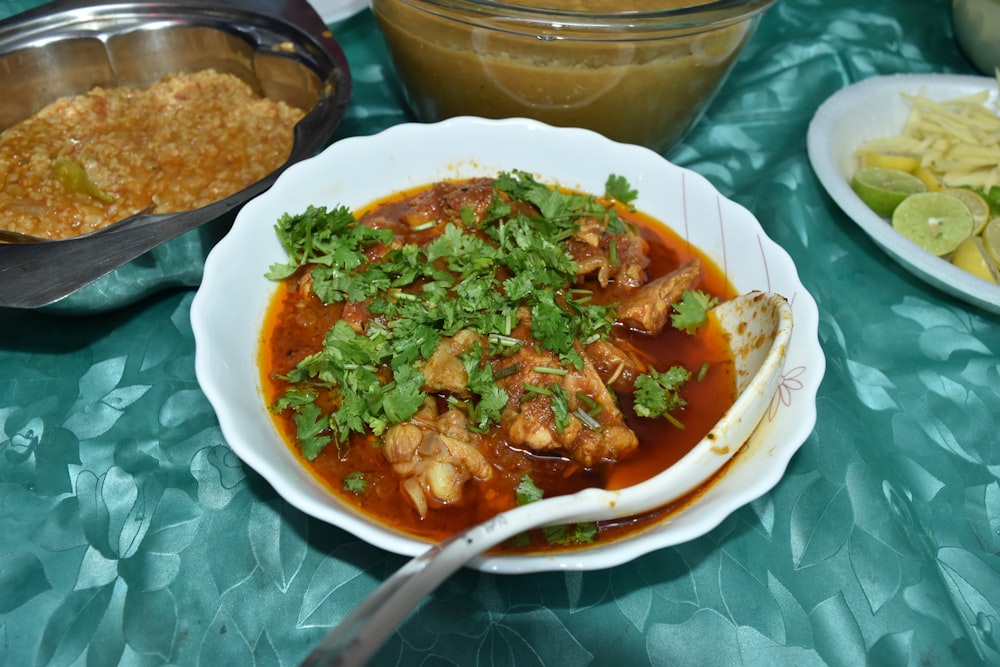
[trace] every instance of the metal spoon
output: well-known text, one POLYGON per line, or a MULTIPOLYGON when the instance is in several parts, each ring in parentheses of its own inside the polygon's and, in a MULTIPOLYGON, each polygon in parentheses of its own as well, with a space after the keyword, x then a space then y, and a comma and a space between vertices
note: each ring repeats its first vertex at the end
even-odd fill
POLYGON ((546 499, 502 513, 435 546, 409 561, 380 585, 319 643, 302 664, 303 667, 351 667, 364 665, 417 604, 456 571, 487 550, 525 531, 547 525, 593 521, 621 516, 615 509, 614 500, 620 493, 595 488, 574 494, 546 499))
POLYGON ((766 412, 779 383, 792 330, 791 306, 782 296, 757 292, 739 296, 714 309, 732 338, 731 346, 737 366, 738 398, 707 436, 691 452, 665 471, 639 484, 613 491, 591 488, 574 494, 546 499, 504 512, 433 547, 408 562, 372 592, 355 610, 326 636, 302 663, 303 667, 364 665, 412 609, 427 595, 458 569, 485 551, 522 532, 547 525, 596 521, 637 515, 657 509, 697 488, 721 467, 748 440, 766 412))

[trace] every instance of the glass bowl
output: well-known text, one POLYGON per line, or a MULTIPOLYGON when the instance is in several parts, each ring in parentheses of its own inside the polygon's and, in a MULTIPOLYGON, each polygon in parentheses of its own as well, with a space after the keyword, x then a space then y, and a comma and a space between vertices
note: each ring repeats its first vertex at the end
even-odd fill
POLYGON ((528 117, 559 126, 588 128, 618 141, 643 145, 663 154, 680 140, 695 124, 721 86, 772 0, 643 0, 582 2, 578 0, 517 0, 508 4, 486 0, 374 0, 373 9, 404 90, 407 102, 420 121, 435 121, 463 114, 491 118, 528 117))

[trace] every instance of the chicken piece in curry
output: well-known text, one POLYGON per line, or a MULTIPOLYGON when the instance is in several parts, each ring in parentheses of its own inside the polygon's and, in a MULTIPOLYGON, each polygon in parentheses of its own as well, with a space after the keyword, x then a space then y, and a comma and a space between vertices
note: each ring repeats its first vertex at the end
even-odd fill
POLYGON ((596 485, 611 488, 650 478, 677 460, 706 434, 732 402, 735 390, 728 344, 708 313, 712 305, 733 292, 715 266, 662 226, 631 209, 632 189, 613 175, 602 198, 554 188, 516 170, 496 177, 440 182, 379 201, 364 210, 314 208, 282 216, 275 228, 290 259, 270 268, 269 277, 281 282, 266 322, 261 345, 262 372, 277 424, 317 477, 347 501, 391 527, 439 540, 522 502, 596 485))

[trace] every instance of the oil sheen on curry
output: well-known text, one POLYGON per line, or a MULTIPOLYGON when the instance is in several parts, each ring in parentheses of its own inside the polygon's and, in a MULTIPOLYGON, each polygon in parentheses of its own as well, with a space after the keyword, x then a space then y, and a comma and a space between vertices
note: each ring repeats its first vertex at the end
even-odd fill
MULTIPOLYGON (((264 391, 280 432, 314 475, 343 500, 386 526, 430 540, 440 540, 520 504, 589 487, 618 488, 650 478, 676 462, 709 431, 735 399, 735 380, 729 344, 709 309, 734 293, 717 267, 662 225, 632 209, 635 193, 623 178, 611 175, 600 197, 550 187, 525 172, 511 171, 492 178, 446 181, 394 195, 355 213, 345 207, 317 208, 283 215, 275 227, 289 260, 271 267, 267 277, 280 282, 265 320, 260 355, 264 391)), ((642 526, 642 521, 617 525, 580 524, 537 531, 501 548, 524 551, 555 550, 619 537, 642 526)))

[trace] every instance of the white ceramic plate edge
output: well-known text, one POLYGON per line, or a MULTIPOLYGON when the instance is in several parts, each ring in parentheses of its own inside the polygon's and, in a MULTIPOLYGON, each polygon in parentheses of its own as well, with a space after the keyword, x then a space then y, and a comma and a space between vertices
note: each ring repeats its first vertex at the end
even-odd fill
POLYGON ((206 263, 205 280, 192 305, 191 316, 196 342, 196 373, 207 397, 216 410, 225 439, 245 463, 262 474, 281 496, 306 513, 338 526, 381 548, 410 556, 422 552, 427 544, 382 529, 349 510, 346 515, 331 509, 329 492, 306 472, 289 450, 278 462, 258 446, 262 439, 280 439, 265 411, 257 377, 253 382, 224 380, 233 368, 249 363, 256 369, 255 336, 212 346, 211 327, 224 325, 236 331, 259 333, 263 314, 244 307, 247 302, 261 303, 275 287, 258 274, 244 275, 232 267, 265 267, 284 258, 271 227, 292 201, 331 206, 340 203, 357 208, 389 193, 380 182, 392 182, 394 190, 425 184, 437 178, 452 178, 520 167, 541 175, 558 174, 560 184, 593 192, 602 192, 607 171, 580 166, 595 162, 613 164, 641 193, 636 207, 657 217, 659 209, 683 209, 677 220, 663 220, 713 258, 727 273, 729 263, 752 265, 751 275, 736 286, 742 291, 757 289, 781 292, 792 302, 795 324, 783 384, 753 445, 698 502, 635 539, 552 556, 486 556, 471 564, 481 570, 508 573, 563 569, 593 569, 620 564, 650 551, 698 537, 718 525, 731 512, 768 491, 781 478, 792 456, 811 433, 816 420, 815 397, 826 366, 818 341, 818 312, 814 301, 801 284, 789 255, 766 236, 756 219, 742 207, 723 197, 702 176, 673 165, 648 149, 618 144, 585 130, 558 129, 525 119, 492 120, 460 118, 429 125, 410 124, 392 127, 378 135, 341 140, 319 155, 289 168, 268 192, 245 205, 230 232, 214 249, 206 263), (372 142, 395 147, 396 153, 367 165, 365 155, 372 142), (422 145, 431 145, 436 158, 426 167, 406 155, 422 145), (370 173, 348 189, 339 184, 339 171, 370 173), (243 405, 257 408, 235 411, 226 407, 235 394, 243 405), (530 155, 509 137, 522 137, 529 134, 530 155), (441 131, 450 132, 448 145, 432 141, 441 131), (736 250, 754 255, 748 261, 726 255, 736 250), (239 299, 225 297, 232 289, 243 292, 239 299), (699 242, 699 235, 719 241, 699 242))
POLYGON ((942 100, 990 89, 996 99, 997 80, 988 77, 938 74, 901 74, 869 78, 841 89, 820 106, 810 123, 807 135, 807 150, 811 164, 822 185, 842 210, 889 255, 917 277, 951 295, 991 312, 1000 313, 1000 288, 976 277, 931 254, 896 232, 887 221, 870 210, 850 188, 849 180, 856 166, 854 151, 864 140, 892 136, 901 133, 910 108, 900 93, 922 94, 932 99, 942 100))

